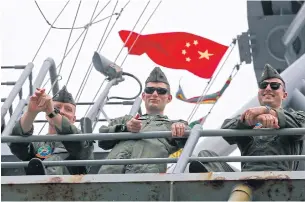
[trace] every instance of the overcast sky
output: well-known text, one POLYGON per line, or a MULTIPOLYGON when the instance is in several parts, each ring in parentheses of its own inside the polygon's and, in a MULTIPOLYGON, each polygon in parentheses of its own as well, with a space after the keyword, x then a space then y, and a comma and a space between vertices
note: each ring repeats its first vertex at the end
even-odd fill
MULTIPOLYGON (((246 0, 223 1, 203 0, 163 0, 159 7, 148 22, 149 17, 158 4, 159 0, 154 0, 149 3, 134 31, 139 33, 147 22, 142 34, 150 34, 164 32, 189 32, 209 39, 228 46, 240 33, 248 30, 246 0)), ((50 26, 46 22, 40 13, 33 0, 11 0, 2 2, 1 22, 3 31, 1 32, 2 46, 1 65, 24 65, 31 62, 50 26)), ((203 128, 217 128, 222 124, 223 120, 231 115, 256 94, 257 88, 252 65, 242 65, 240 70, 226 91, 213 109, 203 128)), ((116 23, 105 43, 100 53, 112 61, 117 57, 123 45, 118 33, 121 30, 132 30, 148 2, 147 0, 131 0, 116 23)), ((74 68, 72 75, 67 87, 71 94, 76 95, 96 49, 106 28, 109 18, 90 26, 87 36, 74 68)), ((53 58, 57 66, 61 62, 69 36, 71 30, 64 30, 52 29, 34 61, 34 79, 37 74, 44 60, 49 57, 53 58)), ((175 95, 180 81, 186 97, 200 96, 208 81, 209 80, 200 78, 184 70, 175 70, 162 67, 170 82, 172 91, 175 95)), ((156 64, 145 55, 138 56, 129 55, 122 67, 124 71, 134 74, 144 83, 147 77, 156 64)), ((235 64, 239 63, 238 46, 234 49, 209 92, 210 94, 221 89, 235 64)), ((192 110, 195 105, 183 102, 174 98, 164 112, 172 119, 182 119, 187 120, 192 110)), ((79 102, 91 102, 99 87, 104 79, 103 75, 93 69, 79 102)), ((67 1, 37 1, 48 22, 52 23, 67 1)), ((125 81, 111 89, 109 96, 134 96, 138 91, 138 84, 127 76, 125 81)), ((72 27, 79 1, 71 1, 57 21, 54 26, 59 27, 72 27)), ((83 38, 83 35, 75 47, 64 61, 61 73, 60 87, 65 84, 68 78, 83 38)), ((89 22, 96 3, 92 1, 82 1, 76 22, 74 27, 81 27, 89 22)), ((131 106, 110 106, 106 105, 105 110, 110 119, 121 116, 129 112, 131 106)), ((6 70, 1 70, 2 81, 16 81, 22 72, 16 69, 13 74, 6 70)), ((95 19, 98 20, 110 16, 117 1, 111 1, 102 13, 95 19)), ((194 116, 192 121, 206 115, 212 105, 201 105, 194 116)), ((84 29, 73 30, 69 45, 70 48, 84 29)), ((115 62, 120 65, 128 52, 125 47, 115 62)), ((77 118, 84 116, 87 106, 77 106, 77 118)), ((1 97, 6 97, 12 87, 1 86, 1 97)), ((120 12, 121 8, 128 2, 124 0, 120 0, 114 12, 120 12)), ((108 1, 100 1, 95 15, 105 6, 108 1)), ((117 16, 114 16, 105 34, 107 34, 114 23, 117 16)), ((43 124, 35 124, 35 133, 37 134, 43 124)), ((28 92, 28 81, 24 88, 24 98, 28 92)), ((94 132, 98 130, 99 126, 106 123, 98 123, 94 132)), ((47 127, 44 127, 43 134, 47 133, 47 127)), ((48 82, 47 90, 51 89, 48 82)), ((15 99, 14 106, 19 102, 15 99)), ((43 113, 39 118, 44 119, 43 113)), ((141 108, 145 111, 143 104, 141 108)), ((100 118, 104 118, 102 114, 100 118)))

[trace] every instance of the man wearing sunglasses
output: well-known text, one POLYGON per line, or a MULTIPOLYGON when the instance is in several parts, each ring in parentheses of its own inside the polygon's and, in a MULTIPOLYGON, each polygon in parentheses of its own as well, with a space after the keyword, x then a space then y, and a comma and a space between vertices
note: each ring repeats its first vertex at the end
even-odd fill
MULTIPOLYGON (((277 71, 268 64, 265 67, 259 83, 258 99, 261 106, 248 109, 240 115, 232 119, 226 119, 222 125, 222 129, 253 129, 268 128, 272 129, 293 128, 305 128, 305 113, 302 111, 286 110, 282 108, 282 101, 287 98, 287 93, 285 89, 285 83, 283 79, 277 71)), ((277 135, 273 136, 257 136, 227 137, 222 137, 230 144, 237 144, 242 156, 257 156, 280 155, 300 155, 303 148, 303 135, 287 136, 282 136, 277 135)), ((298 161, 283 161, 273 162, 242 162, 242 171, 292 171, 297 169, 298 165, 298 161)), ((214 163, 204 164, 197 162, 191 168, 197 172, 210 171, 209 169, 214 165, 219 165, 219 163, 214 163)), ((206 152, 202 152, 204 155, 206 152)))
MULTIPOLYGON (((167 104, 171 102, 172 98, 170 91, 170 85, 165 75, 158 66, 150 74, 145 83, 145 89, 142 94, 142 98, 145 104, 146 114, 139 117, 126 116, 114 119, 108 126, 102 126, 99 130, 100 133, 116 132, 135 132, 133 133, 152 131, 171 131, 173 137, 179 137, 177 138, 161 138, 147 139, 116 141, 99 141, 99 147, 100 147, 106 150, 112 149, 107 158, 110 159, 123 159, 146 158, 167 158, 172 153, 173 153, 185 145, 186 139, 181 137, 184 135, 184 131, 190 129, 185 121, 181 120, 174 121, 169 119, 164 113, 164 110, 167 104)), ((133 164, 131 165, 103 165, 99 171, 99 174, 114 173, 162 173, 166 172, 167 166, 166 164, 133 164)))

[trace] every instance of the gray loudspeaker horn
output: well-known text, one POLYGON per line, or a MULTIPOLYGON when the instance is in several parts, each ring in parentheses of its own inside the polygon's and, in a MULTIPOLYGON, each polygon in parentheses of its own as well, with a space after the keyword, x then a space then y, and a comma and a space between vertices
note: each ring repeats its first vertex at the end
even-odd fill
POLYGON ((106 58, 97 52, 94 52, 94 54, 92 60, 94 66, 96 70, 100 72, 104 75, 110 80, 115 79, 113 78, 118 78, 122 76, 122 68, 117 65, 106 58))

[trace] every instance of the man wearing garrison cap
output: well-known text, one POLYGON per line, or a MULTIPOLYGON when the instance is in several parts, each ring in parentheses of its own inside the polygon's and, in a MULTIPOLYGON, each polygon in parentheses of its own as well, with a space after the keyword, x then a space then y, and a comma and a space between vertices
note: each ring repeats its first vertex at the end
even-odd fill
MULTIPOLYGON (((172 97, 170 90, 170 85, 165 75, 159 67, 156 67, 150 74, 145 83, 145 89, 142 94, 142 98, 145 104, 146 114, 139 116, 133 117, 129 115, 114 119, 108 126, 103 126, 99 129, 99 133, 127 132, 135 132, 133 133, 152 131, 171 131, 173 137, 181 137, 184 135, 184 131, 190 129, 185 121, 181 120, 170 120, 164 113, 165 106, 172 101, 172 97)), ((186 139, 184 138, 157 138, 153 139, 144 139, 117 141, 111 141, 107 140, 99 141, 99 147, 100 147, 106 150, 112 149, 107 158, 110 159, 123 159, 146 158, 167 158, 172 153, 173 153, 185 145, 186 139)), ((131 165, 103 165, 99 171, 99 174, 114 173, 162 173, 166 172, 167 166, 166 164, 133 164, 131 165)))
MULTIPOLYGON (((258 99, 261 106, 248 109, 242 114, 232 119, 226 119, 222 125, 222 129, 254 129, 267 128, 272 129, 295 128, 305 128, 305 113, 302 111, 286 110, 282 108, 282 101, 287 98, 287 93, 285 89, 286 85, 283 79, 277 71, 268 64, 267 64, 258 83, 259 88, 258 95, 258 99)), ((242 156, 257 156, 280 155, 300 155, 302 151, 304 135, 285 136, 281 135, 267 136, 248 136, 227 137, 222 137, 230 144, 237 144, 242 156)), ((241 165, 242 171, 292 171, 297 169, 299 161, 266 161, 264 162, 242 162, 241 165)), ((225 163, 207 163, 193 162, 190 166, 190 172, 208 172, 212 171, 217 172, 234 171, 225 163)), ((198 156, 218 156, 214 153, 212 154, 206 151, 201 151, 198 156)))
MULTIPOLYGON (((27 175, 56 175, 79 174, 87 174, 89 167, 85 166, 70 167, 60 166, 45 167, 42 163, 42 161, 82 160, 93 159, 93 143, 90 141, 71 141, 73 142, 66 141, 64 142, 44 142, 22 143, 10 143, 9 145, 11 152, 21 160, 29 162, 26 172, 27 175)), ((34 94, 30 98, 28 105, 27 110, 16 124, 11 135, 25 137, 33 135, 34 128, 33 123, 38 113, 45 112, 46 117, 49 126, 47 135, 57 134, 60 135, 77 134, 81 132, 73 125, 76 119, 75 113, 76 111, 76 104, 71 93, 68 92, 66 87, 64 86, 53 98, 45 93, 45 89, 37 89, 34 94)))

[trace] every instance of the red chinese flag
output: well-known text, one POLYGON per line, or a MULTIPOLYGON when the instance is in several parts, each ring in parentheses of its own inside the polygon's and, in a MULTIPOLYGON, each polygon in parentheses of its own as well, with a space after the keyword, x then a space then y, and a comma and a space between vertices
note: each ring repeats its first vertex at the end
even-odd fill
POLYGON ((139 35, 138 33, 132 32, 128 40, 127 39, 130 33, 130 31, 123 30, 118 33, 124 43, 127 42, 125 46, 129 49, 129 54, 138 55, 147 54, 149 58, 157 64, 168 68, 177 69, 184 69, 202 78, 211 78, 221 59, 229 47, 200 36, 189 33, 183 32, 157 33, 158 34, 139 35))

